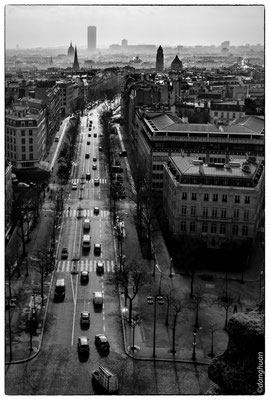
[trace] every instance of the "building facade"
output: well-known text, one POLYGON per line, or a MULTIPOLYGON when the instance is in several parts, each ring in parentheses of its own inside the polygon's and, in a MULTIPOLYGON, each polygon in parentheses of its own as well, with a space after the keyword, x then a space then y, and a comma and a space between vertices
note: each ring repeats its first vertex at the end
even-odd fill
POLYGON ((245 116, 245 105, 243 101, 226 101, 222 102, 211 102, 210 108, 209 112, 210 122, 214 124, 228 124, 232 121, 238 118, 245 116))
POLYGON ((95 51, 96 49, 96 26, 88 26, 87 35, 87 49, 90 51, 95 51))
POLYGON ((170 230, 175 237, 187 236, 195 238, 206 243, 209 248, 219 248, 225 242, 232 242, 236 244, 254 240, 263 217, 264 201, 264 161, 255 157, 237 158, 227 158, 227 163, 210 163, 206 164, 201 160, 190 157, 172 156, 164 166, 163 207, 169 223, 170 230))
POLYGON ((21 101, 11 109, 6 110, 5 119, 5 151, 6 161, 11 163, 14 168, 34 168, 39 166, 39 162, 46 152, 46 139, 47 135, 46 122, 46 111, 41 100, 33 99, 21 101))

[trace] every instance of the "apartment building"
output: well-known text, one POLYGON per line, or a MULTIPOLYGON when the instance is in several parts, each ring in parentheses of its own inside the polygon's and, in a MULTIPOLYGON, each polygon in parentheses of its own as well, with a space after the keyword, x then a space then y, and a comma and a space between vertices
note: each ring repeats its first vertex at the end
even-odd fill
POLYGON ((38 167, 40 161, 46 150, 46 138, 47 134, 46 125, 45 108, 41 100, 33 99, 28 98, 17 102, 12 109, 7 109, 5 115, 5 155, 6 161, 11 163, 14 168, 31 168, 38 167))
POLYGON ((219 248, 221 244, 228 241, 240 244, 244 241, 254 241, 258 228, 263 217, 264 199, 264 161, 253 156, 232 158, 227 156, 226 163, 205 163, 201 160, 179 155, 170 157, 164 166, 163 207, 169 223, 170 230, 175 237, 189 236, 206 243, 209 248, 219 248))
POLYGON ((211 102, 209 113, 210 121, 210 123, 215 124, 228 124, 234 120, 241 117, 245 116, 245 103, 242 101, 224 101, 220 102, 211 102))

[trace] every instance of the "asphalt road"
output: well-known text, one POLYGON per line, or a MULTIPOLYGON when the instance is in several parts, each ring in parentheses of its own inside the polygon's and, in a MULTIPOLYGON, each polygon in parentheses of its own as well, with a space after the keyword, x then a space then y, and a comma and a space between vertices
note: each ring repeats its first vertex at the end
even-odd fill
MULTIPOLYGON (((66 296, 63 302, 54 302, 54 289, 51 293, 43 339, 42 348, 38 356, 28 363, 8 366, 6 372, 6 395, 74 395, 99 393, 99 388, 92 385, 91 372, 101 364, 107 366, 117 373, 119 380, 119 394, 204 394, 208 388, 207 367, 173 363, 136 361, 126 356, 124 351, 118 297, 113 281, 114 255, 114 245, 109 212, 108 195, 109 186, 101 152, 99 152, 99 131, 97 110, 90 110, 88 119, 93 121, 91 132, 85 115, 81 120, 81 130, 77 152, 77 159, 73 167, 71 179, 68 185, 69 193, 65 206, 57 257, 58 261, 53 282, 54 286, 56 279, 63 277, 66 283, 66 296), (105 333, 108 337, 111 347, 109 355, 104 356, 95 348, 94 337, 96 333, 105 333), (88 253, 82 250, 83 222, 85 218, 91 219, 91 247, 88 253), (77 350, 77 341, 79 336, 88 336, 90 345, 90 356, 80 360, 77 350), (90 312, 91 320, 89 329, 83 330, 79 323, 80 312, 86 310, 90 312), (93 291, 101 291, 105 294, 103 307, 96 309, 93 304, 93 291), (80 281, 80 273, 81 269, 88 269, 90 278, 88 284, 82 285, 80 281), (98 275, 95 270, 97 260, 103 260, 105 267, 105 275, 98 275), (101 255, 97 257, 93 254, 94 243, 100 243, 102 247, 101 255), (62 247, 68 247, 68 259, 61 260, 62 247), (91 181, 80 180, 87 171, 91 172, 91 181), (97 170, 92 169, 93 157, 97 157, 97 170), (93 210, 96 205, 100 208, 99 215, 94 215, 93 210), (93 178, 98 178, 100 182, 99 186, 94 185, 93 178), (74 275, 70 273, 74 266, 79 273, 74 275), (77 189, 71 190, 72 183, 77 183, 77 189), (77 218, 79 206, 81 210, 81 218, 77 218), (84 157, 89 152, 89 158, 84 157)), ((122 202, 123 212, 128 208, 128 198, 122 202)))

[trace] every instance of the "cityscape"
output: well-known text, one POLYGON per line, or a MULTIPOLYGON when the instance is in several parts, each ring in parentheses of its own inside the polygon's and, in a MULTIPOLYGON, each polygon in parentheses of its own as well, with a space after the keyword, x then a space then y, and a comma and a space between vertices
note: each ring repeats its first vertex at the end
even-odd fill
POLYGON ((5 46, 4 50, 5 100, 4 105, 5 217, 5 372, 4 391, 6 395, 254 395, 265 394, 265 42, 265 8, 263 4, 241 5, 99 5, 10 4, 5 6, 5 46))

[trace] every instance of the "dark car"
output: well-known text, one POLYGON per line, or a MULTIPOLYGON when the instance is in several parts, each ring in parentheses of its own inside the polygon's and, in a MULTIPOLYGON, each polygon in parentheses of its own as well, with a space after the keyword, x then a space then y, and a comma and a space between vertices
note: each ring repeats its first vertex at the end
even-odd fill
POLYGON ((90 312, 86 311, 82 311, 80 314, 80 325, 83 327, 89 327, 90 323, 90 312))
POLYGON ((99 350, 104 351, 109 351, 110 347, 110 345, 107 338, 104 334, 99 334, 95 335, 95 344, 99 350))
POLYGON ((104 273, 104 262, 100 261, 99 260, 96 264, 96 271, 99 273, 104 273))
POLYGON ((77 344, 78 352, 81 354, 89 354, 89 349, 90 351, 89 344, 89 339, 86 337, 79 337, 78 340, 78 346, 77 344))
POLYGON ((61 254, 61 258, 64 259, 68 258, 68 250, 65 246, 62 250, 61 254))
POLYGON ((101 253, 101 244, 95 244, 94 247, 94 254, 96 255, 100 255, 101 253))
POLYGON ((89 281, 89 272, 85 270, 83 270, 82 272, 81 270, 81 275, 80 280, 81 278, 81 283, 88 283, 89 281))

